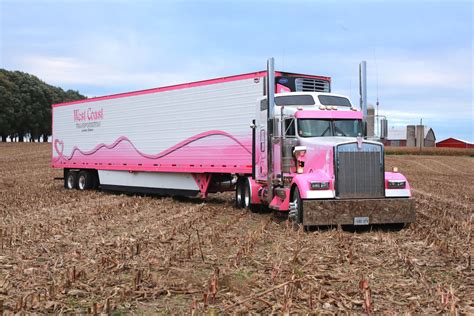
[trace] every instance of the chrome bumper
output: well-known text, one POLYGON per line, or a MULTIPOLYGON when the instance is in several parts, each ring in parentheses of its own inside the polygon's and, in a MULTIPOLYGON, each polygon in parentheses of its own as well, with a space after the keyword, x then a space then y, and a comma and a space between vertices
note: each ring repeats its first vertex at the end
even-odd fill
POLYGON ((369 224, 411 223, 415 221, 415 200, 412 198, 382 198, 380 199, 365 199, 323 200, 303 200, 303 225, 307 226, 328 225, 353 225, 356 217, 369 217, 369 224))

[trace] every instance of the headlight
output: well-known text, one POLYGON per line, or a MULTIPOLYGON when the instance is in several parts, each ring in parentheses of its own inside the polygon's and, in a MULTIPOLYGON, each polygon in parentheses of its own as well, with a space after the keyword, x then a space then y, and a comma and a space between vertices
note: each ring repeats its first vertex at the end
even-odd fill
POLYGON ((329 188, 329 182, 319 182, 311 181, 311 189, 316 190, 328 190, 329 188))
POLYGON ((406 186, 406 181, 404 180, 388 180, 388 188, 391 189, 404 189, 406 186))

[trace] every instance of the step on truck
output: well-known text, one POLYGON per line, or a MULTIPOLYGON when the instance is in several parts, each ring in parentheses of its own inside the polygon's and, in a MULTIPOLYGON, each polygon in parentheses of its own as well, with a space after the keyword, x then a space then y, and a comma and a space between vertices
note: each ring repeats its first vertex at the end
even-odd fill
POLYGON ((292 220, 304 226, 321 225, 363 225, 385 223, 409 223, 415 220, 414 202, 407 179, 396 170, 385 172, 383 143, 364 139, 365 122, 362 111, 354 107, 348 98, 331 92, 331 78, 322 76, 273 71, 273 59, 269 59, 266 71, 262 71, 146 90, 124 93, 52 105, 52 167, 64 170, 64 185, 66 189, 117 191, 176 196, 200 196, 204 198, 210 193, 234 191, 236 207, 254 210, 264 207, 286 214, 292 220))

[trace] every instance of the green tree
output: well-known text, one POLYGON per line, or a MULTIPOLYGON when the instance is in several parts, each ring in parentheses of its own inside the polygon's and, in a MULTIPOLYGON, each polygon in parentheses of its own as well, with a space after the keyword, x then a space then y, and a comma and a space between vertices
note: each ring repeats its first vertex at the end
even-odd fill
POLYGON ((64 91, 63 89, 49 85, 39 79, 35 76, 19 71, 9 71, 4 69, 0 69, 0 133, 1 141, 6 141, 7 137, 13 138, 18 137, 18 141, 23 141, 27 135, 30 136, 30 140, 41 140, 46 141, 51 132, 51 105, 57 103, 79 100, 87 98, 77 91, 73 90, 64 91))

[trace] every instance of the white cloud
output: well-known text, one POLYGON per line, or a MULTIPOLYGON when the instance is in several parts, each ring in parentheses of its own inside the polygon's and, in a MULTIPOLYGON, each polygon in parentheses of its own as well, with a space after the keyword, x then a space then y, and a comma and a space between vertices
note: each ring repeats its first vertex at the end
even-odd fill
POLYGON ((185 72, 147 71, 133 71, 124 67, 117 67, 113 65, 104 63, 96 63, 81 61, 75 58, 65 57, 27 56, 19 60, 18 64, 22 70, 36 75, 43 80, 51 84, 60 86, 67 85, 82 85, 102 87, 127 87, 141 89, 166 85, 170 85, 197 80, 207 79, 203 75, 206 71, 197 65, 190 65, 185 72))
MULTIPOLYGON (((447 89, 463 89, 471 87, 472 75, 472 68, 464 62, 470 59, 466 55, 463 61, 455 58, 446 58, 442 55, 435 58, 428 56, 423 58, 386 58, 377 61, 378 69, 379 84, 386 87, 395 85, 399 87, 420 88, 447 89)), ((373 66, 372 67, 371 79, 376 80, 373 66)))

